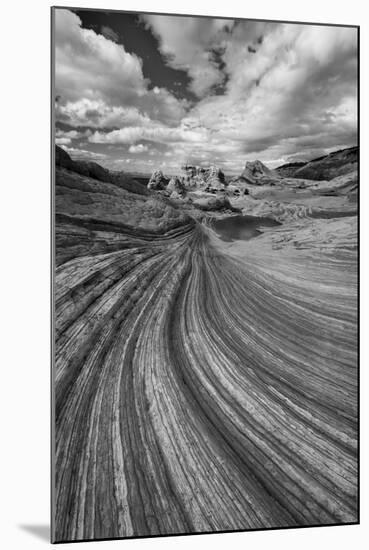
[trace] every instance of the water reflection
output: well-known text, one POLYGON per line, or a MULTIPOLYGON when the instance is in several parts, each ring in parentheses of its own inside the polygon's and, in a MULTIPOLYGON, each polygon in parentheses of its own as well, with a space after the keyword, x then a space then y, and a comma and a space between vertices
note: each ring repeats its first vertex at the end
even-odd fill
POLYGON ((272 227, 281 225, 280 223, 270 218, 238 215, 212 221, 212 227, 221 239, 228 242, 236 240, 249 240, 254 237, 256 237, 262 233, 262 229, 266 227, 272 227))

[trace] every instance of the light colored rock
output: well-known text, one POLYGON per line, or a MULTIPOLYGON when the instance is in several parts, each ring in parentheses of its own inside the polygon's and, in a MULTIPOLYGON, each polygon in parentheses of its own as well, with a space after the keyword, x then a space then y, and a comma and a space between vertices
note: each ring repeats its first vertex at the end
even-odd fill
POLYGON ((184 183, 182 179, 176 176, 175 176, 170 179, 166 189, 168 193, 169 193, 174 197, 180 196, 185 196, 186 192, 185 184, 184 183))
POLYGON ((165 190, 168 184, 168 178, 166 178, 161 170, 155 170, 152 174, 147 186, 149 190, 165 190))
POLYGON ((244 169, 241 175, 248 183, 255 185, 261 185, 277 183, 280 181, 279 175, 274 171, 270 169, 266 166, 259 160, 253 161, 247 161, 244 169))
POLYGON ((209 195, 205 196, 205 195, 193 200, 193 206, 201 210, 208 211, 217 211, 225 209, 232 210, 236 210, 230 203, 228 198, 224 195, 220 195, 214 196, 209 195))

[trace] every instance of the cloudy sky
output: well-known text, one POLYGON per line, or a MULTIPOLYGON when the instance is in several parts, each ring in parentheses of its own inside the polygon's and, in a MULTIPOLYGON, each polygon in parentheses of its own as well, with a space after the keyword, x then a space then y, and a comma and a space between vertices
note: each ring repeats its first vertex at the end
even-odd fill
POLYGON ((55 51, 56 141, 75 158, 94 160, 111 169, 149 173, 158 167, 168 174, 177 173, 183 163, 216 164, 228 174, 240 174, 246 160, 260 159, 271 167, 292 161, 310 159, 336 149, 356 145, 357 138, 357 30, 352 28, 152 15, 142 15, 114 12, 55 9, 55 51))

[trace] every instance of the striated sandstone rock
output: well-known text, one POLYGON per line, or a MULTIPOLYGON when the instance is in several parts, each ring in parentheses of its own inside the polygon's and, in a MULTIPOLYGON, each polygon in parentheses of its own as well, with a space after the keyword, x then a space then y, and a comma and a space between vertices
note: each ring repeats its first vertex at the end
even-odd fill
POLYGON ((201 210, 208 211, 218 211, 228 209, 232 211, 236 210, 231 204, 228 198, 224 195, 219 196, 201 196, 200 198, 193 200, 193 206, 201 210))
POLYGON ((104 250, 115 250, 122 246, 120 235, 123 231, 127 231, 138 237, 147 234, 163 234, 174 229, 179 226, 194 223, 186 213, 175 207, 167 200, 159 195, 141 195, 130 192, 118 185, 107 182, 101 182, 96 179, 83 175, 63 167, 57 166, 55 176, 55 201, 56 221, 57 263, 64 261, 76 254, 81 255, 100 253, 104 250))
POLYGON ((105 168, 94 162, 88 161, 74 161, 65 150, 58 146, 55 146, 55 161, 56 167, 65 168, 72 170, 74 174, 78 174, 103 182, 110 183, 135 194, 144 195, 148 194, 146 187, 142 185, 132 177, 130 175, 123 172, 113 172, 105 168))
POLYGON ((183 180, 176 176, 171 178, 168 184, 166 189, 172 198, 184 197, 186 194, 186 189, 183 180))
POLYGON ((286 164, 279 167, 275 170, 280 176, 285 177, 301 178, 313 180, 330 180, 338 176, 344 175, 351 172, 357 168, 358 164, 358 147, 356 146, 334 152, 312 160, 308 162, 299 162, 286 164))
POLYGON ((156 190, 165 190, 168 184, 168 178, 166 178, 161 170, 155 170, 152 174, 147 186, 149 188, 147 189, 156 190))
POLYGON ((205 178, 206 184, 205 190, 213 193, 217 193, 221 191, 225 191, 226 187, 225 177, 223 171, 218 168, 212 165, 205 174, 205 178))
POLYGON ((293 177, 297 170, 305 166, 306 162, 292 162, 280 166, 274 170, 276 173, 283 178, 288 177, 293 177))
POLYGON ((185 173, 184 182, 187 189, 199 189, 207 192, 216 193, 225 189, 227 184, 226 183, 224 174, 221 169, 217 168, 215 165, 208 168, 196 166, 186 165, 181 168, 185 173))
MULTIPOLYGON (((291 207, 297 213, 274 232, 267 232, 241 246, 219 243, 205 224, 195 223, 159 195, 139 196, 115 184, 103 182, 59 165, 56 170, 55 376, 55 541, 285 527, 358 522, 357 448, 357 233, 355 216, 330 220, 308 218, 311 202, 297 212, 297 205, 278 202, 270 207, 271 212, 291 207)), ((344 203, 347 197, 316 197, 316 204, 344 203)), ((257 207, 262 201, 247 197, 244 202, 257 207)))
POLYGON ((357 170, 353 171, 336 177, 328 181, 320 181, 311 188, 313 192, 323 195, 330 196, 328 195, 335 196, 350 195, 358 193, 358 175, 357 170))
POLYGON ((247 161, 244 169, 241 175, 248 183, 255 185, 260 185, 271 184, 279 182, 280 178, 277 173, 271 170, 260 161, 256 160, 254 161, 247 161))

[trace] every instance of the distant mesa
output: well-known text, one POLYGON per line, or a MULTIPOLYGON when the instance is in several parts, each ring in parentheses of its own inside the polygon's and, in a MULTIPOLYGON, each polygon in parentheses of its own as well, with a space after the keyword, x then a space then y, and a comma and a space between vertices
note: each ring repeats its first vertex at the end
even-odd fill
POLYGON ((332 152, 333 153, 317 158, 305 163, 290 163, 279 167, 275 170, 281 177, 289 177, 313 180, 329 180, 349 173, 357 169, 358 165, 358 147, 356 146, 332 152))
POLYGON ((124 172, 114 172, 107 169, 96 163, 91 161, 73 160, 67 152, 62 148, 58 146, 55 146, 55 162, 56 166, 62 168, 70 170, 84 176, 103 182, 111 183, 130 192, 142 195, 148 195, 149 193, 145 185, 143 185, 130 175, 124 172))

